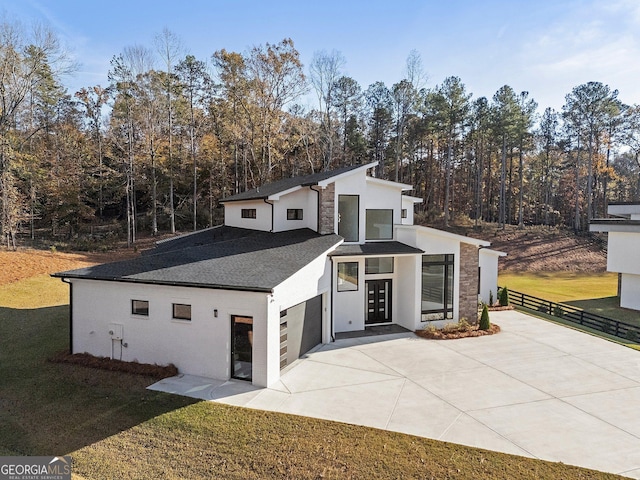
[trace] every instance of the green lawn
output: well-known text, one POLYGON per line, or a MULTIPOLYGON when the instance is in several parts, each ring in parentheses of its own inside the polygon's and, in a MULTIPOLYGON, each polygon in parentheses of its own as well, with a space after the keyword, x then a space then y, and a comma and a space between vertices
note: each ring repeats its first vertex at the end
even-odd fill
POLYGON ((42 279, 31 283, 0 288, 0 413, 0 455, 73 455, 74 473, 88 479, 187 479, 340 478, 535 479, 612 479, 621 477, 564 465, 466 447, 402 434, 320 420, 195 401, 181 397, 145 390, 152 378, 95 370, 80 366, 48 363, 47 358, 68 345, 68 306, 43 304, 56 301, 59 280, 42 279), (37 285, 29 303, 30 289, 27 285, 37 285))
POLYGON ((608 272, 595 274, 576 272, 500 272, 498 282, 500 286, 506 286, 510 289, 555 302, 564 302, 615 296, 617 292, 617 274, 608 272))

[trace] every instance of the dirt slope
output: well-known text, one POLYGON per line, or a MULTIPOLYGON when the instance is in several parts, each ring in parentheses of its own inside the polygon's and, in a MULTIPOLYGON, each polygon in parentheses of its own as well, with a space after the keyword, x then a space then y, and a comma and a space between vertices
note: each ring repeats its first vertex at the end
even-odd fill
POLYGON ((554 229, 548 229, 540 227, 532 227, 521 230, 509 226, 506 230, 486 229, 482 234, 473 236, 492 242, 490 248, 501 251, 506 252, 507 256, 499 260, 500 271, 565 271, 588 272, 606 272, 606 243, 587 236, 576 236, 571 232, 554 229))
POLYGON ((93 254, 65 253, 31 249, 19 249, 15 251, 0 250, 0 286, 42 274, 47 274, 79 268, 129 257, 133 256, 133 253, 125 252, 93 254))

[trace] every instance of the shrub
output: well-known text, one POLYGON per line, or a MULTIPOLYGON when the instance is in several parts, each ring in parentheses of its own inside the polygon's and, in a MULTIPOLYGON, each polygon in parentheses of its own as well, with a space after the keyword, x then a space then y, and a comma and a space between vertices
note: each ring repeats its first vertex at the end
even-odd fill
POLYGON ((493 292, 491 289, 489 292, 489 306, 493 306, 494 305, 494 301, 493 292))
POLYGON ((548 306, 545 304, 539 304, 537 308, 537 311, 547 314, 550 313, 548 306))
POLYGON ((479 327, 480 330, 490 330, 491 326, 487 305, 483 305, 483 306, 479 327))
POLYGON ((509 295, 507 287, 505 286, 500 290, 499 295, 499 304, 504 307, 509 306, 509 295))
POLYGON ((638 343, 638 333, 634 330, 628 330, 625 336, 627 340, 634 343, 638 343))
POLYGON ((553 315, 559 318, 563 318, 564 314, 564 310, 558 305, 554 306, 553 315))

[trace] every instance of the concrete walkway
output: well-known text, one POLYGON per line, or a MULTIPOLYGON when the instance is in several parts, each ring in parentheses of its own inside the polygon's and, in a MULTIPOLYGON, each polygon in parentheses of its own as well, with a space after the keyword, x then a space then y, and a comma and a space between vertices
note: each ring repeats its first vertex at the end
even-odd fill
POLYGON ((640 352, 564 327, 513 311, 491 313, 492 321, 500 325, 503 331, 495 336, 443 341, 428 341, 409 334, 346 339, 322 346, 286 369, 277 385, 269 389, 259 389, 238 381, 219 381, 186 375, 163 380, 149 388, 230 404, 358 424, 503 452, 572 464, 640 479, 640 352))

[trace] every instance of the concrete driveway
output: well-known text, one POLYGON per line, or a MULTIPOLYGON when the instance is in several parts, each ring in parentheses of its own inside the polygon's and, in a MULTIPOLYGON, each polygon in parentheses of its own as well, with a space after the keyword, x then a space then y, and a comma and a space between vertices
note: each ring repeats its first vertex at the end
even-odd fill
POLYGON ((340 340, 319 348, 287 368, 278 384, 271 389, 257 389, 237 380, 224 382, 188 376, 163 380, 149 388, 242 406, 320 418, 374 427, 503 452, 577 465, 640 479, 640 352, 564 327, 513 311, 491 313, 492 321, 500 325, 503 332, 493 336, 443 341, 423 340, 410 333, 340 340))

